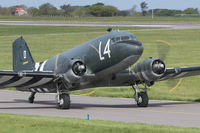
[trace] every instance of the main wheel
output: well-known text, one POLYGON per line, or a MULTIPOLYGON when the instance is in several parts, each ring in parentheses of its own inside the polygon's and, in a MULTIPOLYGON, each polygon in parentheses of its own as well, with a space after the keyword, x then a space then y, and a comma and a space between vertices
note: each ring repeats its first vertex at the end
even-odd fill
POLYGON ((63 94, 59 95, 59 102, 57 103, 57 107, 60 109, 70 109, 70 103, 71 103, 69 94, 63 94))
POLYGON ((35 94, 37 93, 34 92, 33 91, 28 99, 29 103, 33 103, 35 98, 35 94))
POLYGON ((140 107, 147 107, 148 105, 149 99, 147 93, 143 92, 139 93, 138 92, 138 97, 137 106, 140 107))
POLYGON ((33 103, 34 101, 34 97, 29 97, 28 101, 30 102, 28 103, 33 103))

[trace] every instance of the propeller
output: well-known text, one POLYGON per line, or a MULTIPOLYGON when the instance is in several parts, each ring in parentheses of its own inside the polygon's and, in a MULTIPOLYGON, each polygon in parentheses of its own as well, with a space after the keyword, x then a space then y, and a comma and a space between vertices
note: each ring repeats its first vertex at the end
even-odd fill
POLYGON ((156 43, 157 41, 157 46, 158 56, 160 59, 165 60, 170 50, 170 48, 172 45, 172 44, 166 41, 162 40, 157 40, 156 43))
MULTIPOLYGON (((157 41, 157 45, 158 57, 164 61, 166 58, 170 50, 170 49, 173 45, 170 43, 166 41, 162 40, 157 40, 156 43, 157 41)), ((170 79, 172 80, 167 80, 166 83, 169 88, 170 88, 170 92, 172 92, 181 84, 182 80, 180 79, 170 79)), ((162 66, 156 65, 159 63, 155 64, 155 68, 156 67, 160 67, 160 71, 159 70, 158 68, 157 68, 159 73, 161 71, 162 71, 162 66)))

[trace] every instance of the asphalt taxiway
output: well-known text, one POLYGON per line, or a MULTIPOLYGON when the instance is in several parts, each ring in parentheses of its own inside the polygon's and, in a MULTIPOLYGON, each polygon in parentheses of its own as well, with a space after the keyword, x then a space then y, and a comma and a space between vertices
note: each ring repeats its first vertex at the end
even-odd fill
MULTIPOLYGON (((0 25, 21 25, 38 26, 90 26, 97 27, 95 26, 112 27, 161 27, 165 29, 200 29, 200 24, 162 24, 140 23, 91 23, 87 22, 83 23, 79 23, 61 22, 52 22, 30 21, 0 21, 0 25)), ((154 29, 157 30, 164 30, 162 29, 154 29)))
POLYGON ((135 122, 151 124, 167 125, 189 127, 196 127, 200 128, 200 103, 192 102, 165 101, 154 100, 150 100, 149 107, 145 108, 138 108, 135 103, 134 99, 122 98, 111 98, 99 97, 79 96, 71 95, 71 110, 60 110, 55 108, 55 94, 37 94, 36 96, 35 103, 32 104, 28 103, 27 99, 30 93, 26 92, 10 91, 0 91, 0 113, 20 114, 27 115, 51 116, 56 117, 78 118, 87 119, 87 115, 90 114, 90 119, 105 120, 119 121, 126 122, 135 122))

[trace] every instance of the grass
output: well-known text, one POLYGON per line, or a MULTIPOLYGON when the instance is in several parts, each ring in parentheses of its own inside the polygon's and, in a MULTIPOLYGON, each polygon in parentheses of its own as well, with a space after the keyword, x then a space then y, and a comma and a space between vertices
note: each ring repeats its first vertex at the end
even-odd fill
MULTIPOLYGON (((12 69, 12 51, 11 47, 12 42, 16 39, 16 36, 9 36, 14 35, 20 36, 21 34, 17 34, 19 29, 20 30, 25 32, 23 28, 28 29, 23 35, 28 44, 33 56, 36 61, 43 61, 66 50, 70 49, 84 42, 106 33, 107 32, 96 32, 96 27, 84 27, 77 29, 77 27, 62 27, 60 30, 59 27, 52 27, 56 29, 49 30, 50 27, 40 26, 40 30, 31 26, 22 27, 20 26, 1 26, 4 27, 5 35, 0 31, 0 69, 12 69), (53 33, 63 33, 65 30, 68 34, 50 34, 53 33)), ((160 31, 140 31, 134 32, 138 40, 142 42, 145 48, 144 53, 140 60, 141 61, 148 57, 158 57, 156 46, 156 40, 164 40, 169 42, 173 45, 165 61, 167 67, 194 66, 200 66, 200 30, 196 29, 191 30, 182 30, 160 31)), ((184 78, 182 82, 179 87, 172 92, 168 91, 175 85, 177 81, 175 81, 174 85, 169 86, 169 81, 159 82, 152 86, 149 91, 149 95, 150 99, 180 100, 185 101, 200 101, 200 95, 199 86, 200 76, 184 78)), ((121 97, 133 97, 133 90, 129 87, 105 87, 103 88, 95 88, 91 89, 72 92, 72 94, 77 94, 86 93, 92 90, 96 90, 92 96, 98 96, 121 97)), ((97 31, 105 31, 102 27, 97 31)))
POLYGON ((91 22, 112 23, 118 22, 123 23, 176 23, 195 24, 199 24, 200 22, 200 17, 157 17, 157 16, 153 19, 149 16, 143 17, 139 16, 133 17, 35 17, 11 16, 0 16, 0 21, 42 21, 59 22, 91 22))
POLYGON ((200 129, 198 128, 185 128, 181 127, 165 126, 153 125, 134 123, 112 122, 113 121, 92 120, 73 119, 65 118, 44 117, 34 116, 16 115, 4 114, 0 114, 0 129, 1 133, 8 133, 12 132, 19 133, 42 133, 46 132, 51 133, 92 133, 129 133, 133 132, 142 133, 161 133, 159 132, 166 133, 172 132, 175 133, 199 133, 200 129))

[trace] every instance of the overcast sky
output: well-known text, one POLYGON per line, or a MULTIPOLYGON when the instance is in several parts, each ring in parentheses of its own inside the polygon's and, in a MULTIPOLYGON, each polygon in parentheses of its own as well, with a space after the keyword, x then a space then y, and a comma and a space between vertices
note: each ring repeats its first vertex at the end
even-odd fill
POLYGON ((161 8, 176 9, 180 9, 182 10, 190 7, 195 8, 199 8, 200 10, 200 0, 0 0, 0 4, 2 7, 6 7, 10 6, 23 4, 28 6, 29 7, 33 6, 34 7, 39 7, 41 4, 49 2, 58 8, 61 7, 59 6, 64 4, 79 5, 90 5, 99 2, 105 3, 107 5, 113 5, 117 7, 118 9, 122 10, 131 8, 133 5, 137 5, 137 10, 140 10, 140 4, 142 1, 146 1, 148 4, 149 9, 156 8, 161 8))

